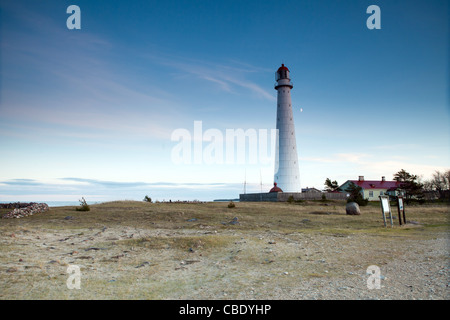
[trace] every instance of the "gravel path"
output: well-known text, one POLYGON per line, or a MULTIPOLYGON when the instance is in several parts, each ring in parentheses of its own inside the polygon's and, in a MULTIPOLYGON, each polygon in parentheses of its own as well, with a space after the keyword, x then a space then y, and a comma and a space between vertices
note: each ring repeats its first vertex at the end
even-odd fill
MULTIPOLYGON (((402 240, 394 247, 384 247, 383 240, 365 235, 349 236, 337 239, 333 236, 318 235, 312 236, 296 235, 296 241, 287 242, 285 238, 274 241, 261 241, 268 245, 251 245, 251 240, 242 240, 243 244, 238 248, 245 255, 246 247, 248 251, 260 252, 262 261, 267 261, 271 267, 261 263, 246 267, 247 263, 245 257, 235 260, 236 266, 223 265, 223 279, 212 288, 206 284, 192 294, 168 296, 177 299, 190 299, 194 296, 199 299, 233 299, 330 300, 413 300, 417 299, 434 300, 446 300, 450 299, 449 280, 449 260, 448 241, 444 233, 437 238, 430 240, 402 240), (368 279, 376 277, 368 271, 368 266, 378 266, 380 273, 378 287, 374 281, 369 281, 373 288, 368 289, 368 279)), ((194 277, 193 273, 186 272, 185 277, 194 277)), ((202 268, 192 269, 192 272, 201 272, 202 268)))
POLYGON ((375 282, 369 281, 374 288, 368 290, 368 280, 372 274, 363 269, 347 272, 349 276, 336 278, 331 280, 325 279, 318 279, 307 281, 298 291, 294 290, 288 295, 293 299, 372 299, 393 299, 397 300, 404 299, 410 300, 419 299, 442 299, 446 300, 450 299, 449 282, 448 243, 446 238, 416 242, 413 247, 404 248, 406 253, 399 258, 378 266, 381 274, 379 287, 375 286, 375 282))

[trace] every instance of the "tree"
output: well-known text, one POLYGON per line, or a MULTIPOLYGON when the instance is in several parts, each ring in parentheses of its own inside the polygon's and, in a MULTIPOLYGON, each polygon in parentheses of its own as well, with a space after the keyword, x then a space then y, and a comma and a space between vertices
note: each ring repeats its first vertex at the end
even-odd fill
POLYGON ((439 198, 443 199, 447 196, 448 198, 450 187, 450 170, 444 171, 446 172, 441 172, 436 170, 431 179, 427 181, 425 181, 424 186, 426 190, 436 190, 439 194, 439 198))
POLYGON ((332 182, 328 177, 325 181, 326 191, 329 192, 342 191, 339 187, 339 185, 337 181, 336 180, 332 182))
POLYGON ((400 187, 405 193, 406 202, 408 203, 412 198, 416 198, 420 200, 423 196, 423 189, 424 185, 418 181, 419 179, 418 175, 413 175, 407 172, 403 169, 402 169, 394 175, 394 180, 401 183, 400 187))
POLYGON ((350 195, 348 199, 347 198, 347 202, 354 202, 358 203, 358 205, 362 206, 366 206, 368 203, 368 199, 364 199, 363 197, 362 188, 351 182, 349 186, 345 190, 347 193, 348 191, 350 195))
POLYGON ((394 180, 400 182, 405 182, 417 179, 417 176, 412 175, 404 170, 405 169, 401 169, 400 171, 394 174, 394 180))

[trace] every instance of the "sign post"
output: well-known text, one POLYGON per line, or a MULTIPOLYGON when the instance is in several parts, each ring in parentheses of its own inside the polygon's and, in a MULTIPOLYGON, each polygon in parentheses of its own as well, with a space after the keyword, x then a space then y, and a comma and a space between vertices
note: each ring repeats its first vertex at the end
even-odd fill
POLYGON ((392 228, 393 226, 393 222, 392 215, 389 202, 389 197, 387 196, 379 196, 380 200, 382 213, 384 225, 385 227, 387 226, 386 221, 386 214, 389 214, 390 222, 392 228))
POLYGON ((399 217, 399 221, 400 225, 402 225, 402 221, 401 214, 403 214, 403 223, 406 224, 405 210, 404 205, 403 198, 402 196, 398 196, 397 199, 398 213, 399 217))

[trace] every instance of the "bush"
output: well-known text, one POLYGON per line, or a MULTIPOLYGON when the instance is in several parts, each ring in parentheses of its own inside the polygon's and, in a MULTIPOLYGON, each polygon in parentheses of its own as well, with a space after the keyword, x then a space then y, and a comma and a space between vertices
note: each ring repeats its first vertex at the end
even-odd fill
POLYGON ((229 205, 228 203, 228 208, 235 208, 235 205, 233 201, 230 201, 229 205))
POLYGON ((142 200, 146 202, 152 203, 152 199, 146 195, 144 199, 142 200))
POLYGON ((360 206, 367 206, 369 202, 369 200, 362 197, 363 196, 359 194, 352 197, 350 197, 347 199, 347 203, 351 202, 355 202, 360 206))
POLYGON ((351 202, 355 202, 360 206, 367 206, 369 202, 369 200, 368 199, 364 199, 362 193, 362 188, 356 185, 352 182, 348 188, 345 190, 350 193, 350 197, 347 199, 347 203, 351 202))
POLYGON ((287 201, 289 203, 293 203, 294 202, 294 198, 291 194, 291 197, 290 195, 287 201))
POLYGON ((83 200, 79 200, 80 202, 80 206, 81 206, 80 208, 76 208, 76 211, 90 211, 90 206, 89 206, 83 196, 82 199, 83 200))

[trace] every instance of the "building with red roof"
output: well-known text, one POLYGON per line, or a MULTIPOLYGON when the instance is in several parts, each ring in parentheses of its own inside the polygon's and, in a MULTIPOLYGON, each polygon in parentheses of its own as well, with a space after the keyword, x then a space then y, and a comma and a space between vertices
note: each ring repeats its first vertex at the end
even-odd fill
POLYGON ((401 189, 402 182, 396 181, 386 181, 384 175, 381 180, 365 180, 363 176, 359 176, 358 180, 348 180, 339 187, 344 193, 350 187, 352 183, 362 188, 361 192, 364 199, 369 199, 369 201, 379 201, 379 195, 385 195, 394 196, 403 195, 403 191, 401 189))
POLYGON ((275 181, 274 186, 269 192, 271 193, 274 192, 283 192, 283 190, 277 186, 277 184, 275 181))

